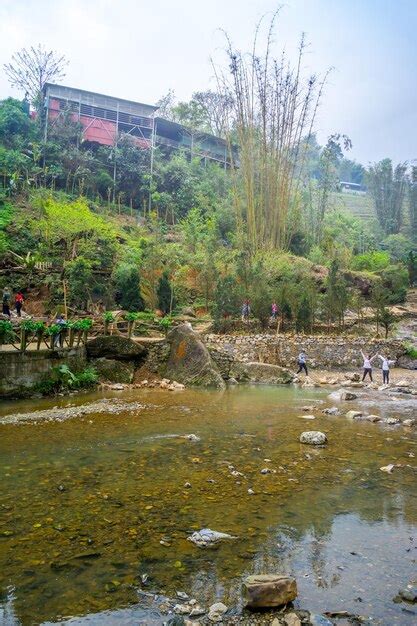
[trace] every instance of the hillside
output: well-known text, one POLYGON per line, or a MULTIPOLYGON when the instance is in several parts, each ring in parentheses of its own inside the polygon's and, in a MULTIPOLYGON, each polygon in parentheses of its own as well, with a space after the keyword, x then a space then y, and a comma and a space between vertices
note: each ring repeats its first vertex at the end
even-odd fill
POLYGON ((376 218, 374 207, 371 197, 367 194, 361 194, 353 192, 349 193, 350 192, 332 193, 332 203, 335 208, 349 211, 351 213, 355 216, 363 219, 366 221, 370 221, 376 218))

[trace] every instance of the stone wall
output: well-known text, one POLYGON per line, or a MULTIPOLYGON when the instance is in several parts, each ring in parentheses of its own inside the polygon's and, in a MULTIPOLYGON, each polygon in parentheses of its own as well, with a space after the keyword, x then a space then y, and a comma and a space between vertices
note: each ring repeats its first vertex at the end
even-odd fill
POLYGON ((21 352, 17 351, 12 352, 0 351, 0 397, 20 397, 30 394, 38 383, 42 382, 52 368, 65 363, 72 369, 80 369, 84 367, 86 363, 86 354, 84 346, 70 349, 68 348, 55 351, 46 350, 21 352))
POLYGON ((392 359, 398 359, 405 351, 403 343, 398 340, 371 340, 365 343, 363 338, 335 337, 323 336, 290 336, 261 334, 240 336, 207 334, 204 338, 206 344, 219 368, 225 376, 234 360, 246 362, 261 362, 278 365, 285 367, 295 367, 298 355, 302 348, 307 353, 309 366, 319 368, 356 368, 362 365, 360 350, 373 354, 380 353, 387 355, 392 359))

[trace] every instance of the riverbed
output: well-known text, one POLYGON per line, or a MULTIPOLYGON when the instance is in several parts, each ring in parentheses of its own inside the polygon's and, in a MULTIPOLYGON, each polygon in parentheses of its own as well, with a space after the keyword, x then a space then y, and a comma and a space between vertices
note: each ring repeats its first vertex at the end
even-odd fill
POLYGON ((372 624, 410 626, 417 621, 416 605, 392 602, 399 589, 417 576, 417 499, 416 478, 417 436, 413 430, 322 415, 321 409, 332 404, 327 400, 328 390, 287 387, 240 386, 222 391, 187 390, 173 393, 150 389, 87 394, 71 397, 5 403, 0 410, 0 419, 11 414, 100 401, 103 397, 136 403, 132 411, 90 413, 65 420, 0 423, 0 464, 2 479, 0 542, 0 624, 7 626, 49 624, 71 620, 71 625, 160 624, 168 618, 161 613, 160 597, 175 598, 177 591, 186 592, 204 607, 220 600, 238 614, 242 610, 241 579, 252 573, 289 572, 297 578, 299 595, 294 607, 316 612, 343 611, 370 618, 372 624), (186 539, 195 531, 206 527, 238 537, 211 548, 198 548, 186 539), (316 449, 298 442, 303 430, 320 430, 328 436, 328 446, 316 449), (316 420, 306 420, 302 405, 312 405, 316 420), (389 474, 379 469, 391 463, 406 465, 389 474))

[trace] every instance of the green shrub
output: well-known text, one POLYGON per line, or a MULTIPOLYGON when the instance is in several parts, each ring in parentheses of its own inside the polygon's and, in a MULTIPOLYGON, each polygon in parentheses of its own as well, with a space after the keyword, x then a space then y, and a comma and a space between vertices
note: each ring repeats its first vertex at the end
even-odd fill
POLYGON ((12 342, 16 340, 16 334, 14 330, 11 322, 6 320, 0 320, 0 344, 6 344, 12 342))
POLYGON ((52 368, 48 378, 47 378, 37 385, 37 390, 46 395, 70 390, 71 389, 78 389, 92 387, 98 382, 98 376, 96 370, 91 367, 87 367, 82 371, 75 373, 71 370, 67 364, 62 364, 53 368, 52 368))
POLYGON ((386 268, 390 263, 390 256, 388 252, 377 251, 373 251, 358 255, 353 258, 351 264, 351 269, 358 271, 368 271, 375 272, 380 271, 386 268))
POLYGON ((417 361, 417 348, 410 344, 407 344, 406 346, 406 350, 405 354, 412 359, 416 359, 417 361))

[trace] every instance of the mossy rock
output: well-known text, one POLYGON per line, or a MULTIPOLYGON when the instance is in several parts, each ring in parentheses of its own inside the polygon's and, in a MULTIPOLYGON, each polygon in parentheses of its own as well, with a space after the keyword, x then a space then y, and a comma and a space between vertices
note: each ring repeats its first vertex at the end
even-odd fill
POLYGON ((170 354, 165 368, 164 375, 168 378, 175 380, 186 385, 207 386, 211 386, 219 388, 224 388, 225 384, 217 366, 213 361, 206 347, 196 332, 195 333, 189 324, 181 324, 169 332, 167 339, 170 346, 170 354))
POLYGON ((132 382, 133 380, 135 369, 135 365, 133 361, 121 361, 113 359, 101 358, 92 360, 92 364, 97 371, 100 380, 104 382, 121 383, 127 384, 132 382))
POLYGON ((134 360, 137 362, 143 360, 147 353, 147 349, 142 345, 128 338, 117 335, 100 335, 88 341, 86 345, 88 358, 103 358, 121 360, 134 360))

